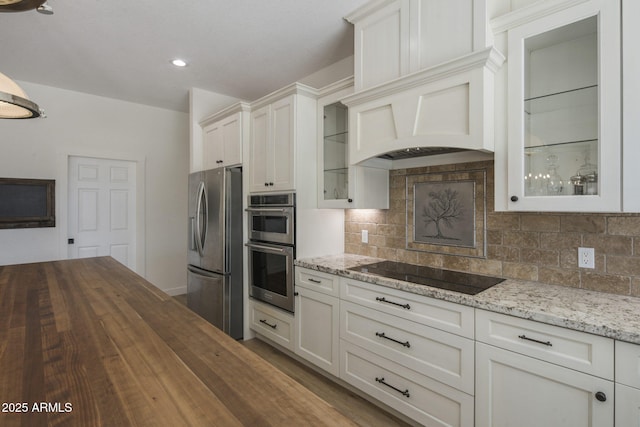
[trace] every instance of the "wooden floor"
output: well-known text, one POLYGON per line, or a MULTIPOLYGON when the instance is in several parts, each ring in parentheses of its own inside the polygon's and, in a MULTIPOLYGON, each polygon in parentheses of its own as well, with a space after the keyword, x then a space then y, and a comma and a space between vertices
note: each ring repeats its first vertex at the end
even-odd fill
MULTIPOLYGON (((252 339, 240 342, 258 355, 320 397, 346 416, 361 426, 366 427, 377 427, 410 426, 408 424, 320 374, 259 339, 252 339)), ((180 295, 174 297, 186 305, 186 296, 180 295)))

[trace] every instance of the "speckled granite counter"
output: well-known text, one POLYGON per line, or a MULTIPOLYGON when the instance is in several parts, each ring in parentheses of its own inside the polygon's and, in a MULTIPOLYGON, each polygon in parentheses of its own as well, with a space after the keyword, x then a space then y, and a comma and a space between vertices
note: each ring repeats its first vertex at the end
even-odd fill
POLYGON ((448 301, 585 332, 634 343, 640 344, 640 298, 591 291, 566 287, 507 279, 503 282, 474 296, 377 276, 347 269, 380 261, 382 259, 349 254, 341 254, 322 257, 296 260, 295 265, 331 274, 337 275, 448 301))

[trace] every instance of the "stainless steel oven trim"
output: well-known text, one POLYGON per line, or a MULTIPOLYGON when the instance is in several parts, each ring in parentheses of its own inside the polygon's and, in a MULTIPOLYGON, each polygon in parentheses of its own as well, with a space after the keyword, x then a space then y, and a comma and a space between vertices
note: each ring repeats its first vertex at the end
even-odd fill
POLYGON ((288 311, 294 312, 294 306, 295 302, 294 295, 294 262, 295 252, 293 247, 289 246, 283 246, 249 242, 245 244, 249 248, 248 255, 248 262, 249 292, 250 296, 257 299, 288 311), (286 256, 286 296, 281 295, 253 285, 252 265, 253 265, 253 251, 275 254, 286 256))

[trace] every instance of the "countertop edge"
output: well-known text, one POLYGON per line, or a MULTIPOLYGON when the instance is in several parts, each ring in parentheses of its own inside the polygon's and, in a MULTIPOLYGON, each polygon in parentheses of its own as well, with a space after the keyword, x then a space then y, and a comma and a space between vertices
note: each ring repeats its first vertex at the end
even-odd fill
POLYGON ((351 254, 341 254, 295 260, 295 265, 320 272, 387 287, 463 305, 592 334, 640 345, 640 298, 606 293, 555 285, 509 279, 493 287, 474 296, 377 276, 348 269, 380 261, 383 259, 351 254))

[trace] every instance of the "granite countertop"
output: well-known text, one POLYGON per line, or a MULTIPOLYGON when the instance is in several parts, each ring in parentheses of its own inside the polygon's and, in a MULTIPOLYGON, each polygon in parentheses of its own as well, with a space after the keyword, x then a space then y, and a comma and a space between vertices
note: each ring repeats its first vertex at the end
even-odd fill
POLYGON ((363 281, 491 311, 510 315, 629 342, 640 345, 640 298, 539 283, 509 279, 473 296, 398 280, 381 277, 347 269, 381 261, 383 259, 350 254, 341 254, 321 257, 295 260, 295 265, 327 273, 363 281))

